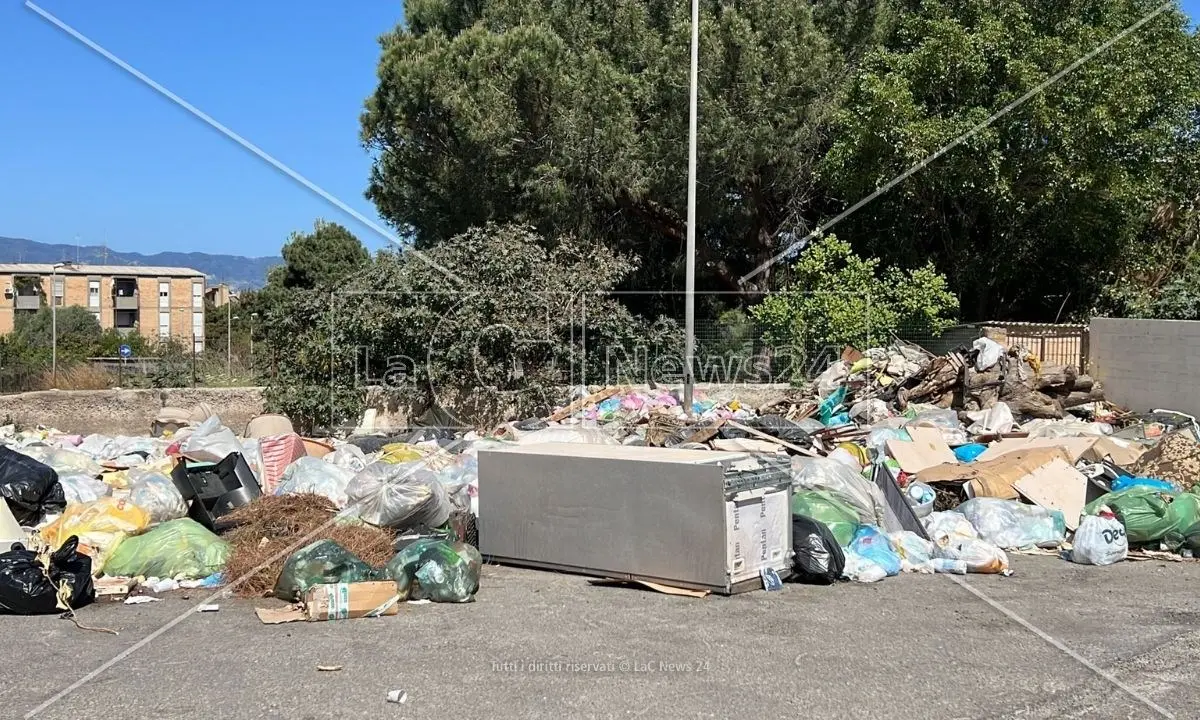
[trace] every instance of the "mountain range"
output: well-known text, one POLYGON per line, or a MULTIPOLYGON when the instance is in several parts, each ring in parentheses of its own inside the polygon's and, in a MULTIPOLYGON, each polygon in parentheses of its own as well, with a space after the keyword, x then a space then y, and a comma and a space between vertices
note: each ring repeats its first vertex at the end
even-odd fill
POLYGON ((0 263, 53 263, 66 260, 87 264, 185 267, 200 271, 207 275, 211 284, 225 283, 239 289, 261 288, 266 282, 267 273, 270 268, 283 262, 281 257, 249 257, 191 252, 164 252, 149 254, 116 251, 102 246, 87 245, 49 244, 26 239, 4 237, 0 236, 0 263))

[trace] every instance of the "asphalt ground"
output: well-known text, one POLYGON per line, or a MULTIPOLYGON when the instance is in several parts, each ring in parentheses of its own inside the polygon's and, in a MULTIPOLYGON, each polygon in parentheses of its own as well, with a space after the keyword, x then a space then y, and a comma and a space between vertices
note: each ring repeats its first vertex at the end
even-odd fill
MULTIPOLYGON (((196 590, 144 605, 97 604, 79 611, 82 624, 119 630, 119 636, 83 631, 56 617, 0 617, 0 646, 5 647, 0 695, 0 716, 19 718, 181 614, 187 618, 35 716, 41 718, 487 718, 635 717, 656 718, 1153 718, 1162 716, 946 576, 904 575, 870 585, 786 586, 782 592, 692 599, 627 588, 592 586, 584 577, 502 567, 485 567, 477 602, 458 605, 403 605, 398 617, 264 626, 252 610, 281 602, 222 599, 217 614, 188 612, 205 595, 196 590), (403 705, 386 701, 391 689, 407 693, 403 705), (318 665, 341 665, 339 672, 319 672, 318 665)), ((1014 577, 967 575, 966 582, 1178 719, 1200 717, 1200 562, 1126 562, 1103 568, 1074 565, 1052 557, 1012 556, 1014 577)))

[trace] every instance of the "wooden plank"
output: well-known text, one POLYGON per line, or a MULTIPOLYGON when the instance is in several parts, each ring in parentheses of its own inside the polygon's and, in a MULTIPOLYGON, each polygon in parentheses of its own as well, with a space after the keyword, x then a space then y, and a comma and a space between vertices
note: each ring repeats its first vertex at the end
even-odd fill
POLYGON ((820 455, 814 451, 798 446, 737 422, 729 418, 725 423, 731 426, 767 441, 771 442, 798 453, 810 457, 820 457, 820 455))

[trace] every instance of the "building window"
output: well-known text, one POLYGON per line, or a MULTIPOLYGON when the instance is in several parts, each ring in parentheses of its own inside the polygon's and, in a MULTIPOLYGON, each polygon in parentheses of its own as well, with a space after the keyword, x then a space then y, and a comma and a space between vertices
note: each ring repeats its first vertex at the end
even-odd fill
POLYGON ((88 304, 89 308, 100 308, 100 280, 89 280, 88 285, 88 304))
POLYGON ((64 293, 64 279, 56 277, 54 279, 53 296, 53 302, 55 306, 62 306, 64 301, 63 299, 64 293))
POLYGON ((166 338, 170 337, 170 315, 169 311, 165 312, 159 311, 159 338, 166 338))
POLYGON ((196 338, 204 338, 204 312, 193 312, 192 318, 193 336, 196 338))
POLYGON ((170 308, 170 281, 161 281, 158 283, 159 289, 159 309, 170 308))
POLYGON ((194 309, 203 309, 204 305, 204 286, 200 283, 193 283, 192 290, 192 300, 194 309))

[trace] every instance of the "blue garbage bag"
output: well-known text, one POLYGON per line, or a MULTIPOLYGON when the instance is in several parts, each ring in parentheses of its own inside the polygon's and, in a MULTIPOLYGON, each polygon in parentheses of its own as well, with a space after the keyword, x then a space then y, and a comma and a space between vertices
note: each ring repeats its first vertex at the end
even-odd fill
POLYGON ((892 546, 890 540, 874 526, 864 525, 857 530, 849 548, 854 553, 877 564, 890 576, 898 575, 901 571, 902 563, 899 555, 892 546))
POLYGON ((973 443, 960 446, 954 449, 954 453, 958 461, 962 463, 972 463, 987 449, 986 445, 978 443, 973 443))

